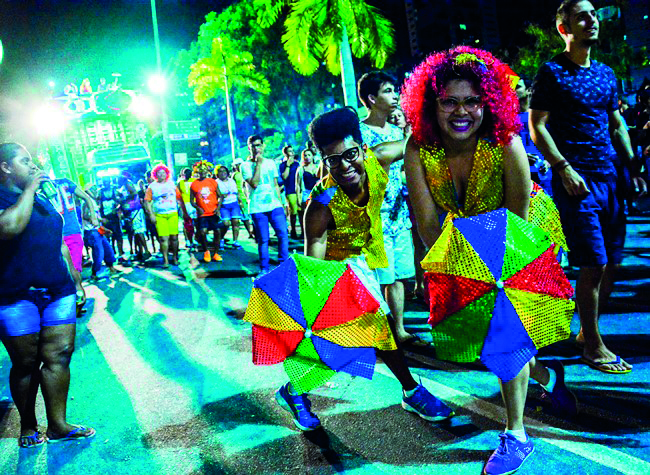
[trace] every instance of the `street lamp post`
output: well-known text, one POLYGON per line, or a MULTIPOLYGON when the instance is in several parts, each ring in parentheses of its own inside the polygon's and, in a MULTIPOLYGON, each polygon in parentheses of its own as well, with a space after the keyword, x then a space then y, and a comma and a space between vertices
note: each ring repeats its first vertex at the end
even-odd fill
MULTIPOLYGON (((160 98, 162 114, 161 127, 162 125, 162 133, 165 149, 165 153, 167 165, 171 172, 174 173, 174 167, 171 144, 168 129, 168 119, 165 102, 164 93, 160 93, 160 98)), ((153 25, 154 39, 156 54, 157 66, 157 70, 159 77, 162 77, 162 70, 160 48, 158 25, 155 0, 151 0, 152 21, 153 25)))

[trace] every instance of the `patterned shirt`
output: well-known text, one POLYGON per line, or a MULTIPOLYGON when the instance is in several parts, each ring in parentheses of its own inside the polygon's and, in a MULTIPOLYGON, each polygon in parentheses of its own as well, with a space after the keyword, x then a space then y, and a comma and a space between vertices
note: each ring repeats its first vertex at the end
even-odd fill
POLYGON ((615 76, 610 67, 592 59, 589 67, 581 67, 572 62, 563 54, 559 54, 540 68, 534 84, 530 108, 550 112, 547 127, 560 152, 578 173, 596 177, 603 177, 615 173, 614 164, 616 153, 612 144, 609 129, 609 113, 617 109, 617 85, 615 76))
MULTIPOLYGON (((401 170, 403 162, 401 160, 391 164, 388 176, 388 184, 386 189, 384 201, 381 208, 381 213, 384 235, 393 236, 411 228, 411 222, 409 216, 408 208, 402 191, 403 187, 401 175, 401 170)), ((379 144, 387 142, 398 141, 403 139, 403 133, 401 129, 391 124, 386 124, 388 131, 384 133, 380 132, 375 127, 371 127, 362 122, 360 124, 363 141, 369 148, 379 144)))

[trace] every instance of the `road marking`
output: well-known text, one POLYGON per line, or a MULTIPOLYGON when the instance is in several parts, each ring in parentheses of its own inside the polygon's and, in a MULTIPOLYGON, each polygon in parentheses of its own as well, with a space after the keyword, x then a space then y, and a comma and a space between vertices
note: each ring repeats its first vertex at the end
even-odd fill
MULTIPOLYGON (((574 432, 553 427, 529 417, 524 417, 524 422, 528 433, 538 439, 591 461, 595 463, 618 471, 627 475, 646 475, 650 473, 650 463, 621 451, 609 448, 595 441, 584 438, 574 432)), ((498 422, 505 422, 506 416, 504 408, 419 375, 429 390, 442 400, 498 422)), ((396 379, 390 370, 383 365, 378 365, 375 370, 382 375, 396 379)), ((617 440, 613 436, 610 440, 617 440)))

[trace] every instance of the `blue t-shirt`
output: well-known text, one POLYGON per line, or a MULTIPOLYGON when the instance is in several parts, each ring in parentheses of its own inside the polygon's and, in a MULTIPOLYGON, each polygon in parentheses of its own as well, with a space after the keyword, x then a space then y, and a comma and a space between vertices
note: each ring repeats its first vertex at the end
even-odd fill
POLYGON ((286 195, 292 194, 296 194, 296 174, 298 169, 300 165, 295 161, 290 167, 289 173, 287 179, 283 179, 282 176, 283 172, 285 171, 287 166, 284 160, 279 167, 279 174, 282 181, 284 185, 284 191, 286 195))
POLYGON ((77 186, 70 179, 63 178, 54 181, 58 192, 56 198, 52 200, 52 204, 62 217, 64 221, 63 226, 63 236, 68 236, 76 234, 81 234, 81 226, 77 216, 77 209, 74 198, 74 193, 77 186))
POLYGON ((530 105, 531 109, 550 112, 547 127, 561 154, 578 173, 596 177, 600 177, 615 173, 614 164, 616 153, 612 144, 609 131, 609 113, 617 109, 617 84, 615 76, 610 67, 592 59, 589 67, 581 67, 572 62, 563 54, 559 54, 541 67, 533 85, 533 92, 530 105))
MULTIPOLYGON (((33 288, 46 289, 56 296, 61 297, 75 293, 75 287, 61 252, 63 220, 49 201, 37 194, 35 198, 31 217, 24 231, 12 239, 2 241, 0 248, 0 297, 4 300, 15 301, 21 293, 33 288)), ((4 210, 12 206, 18 201, 20 194, 10 190, 0 185, 0 210, 4 210)))

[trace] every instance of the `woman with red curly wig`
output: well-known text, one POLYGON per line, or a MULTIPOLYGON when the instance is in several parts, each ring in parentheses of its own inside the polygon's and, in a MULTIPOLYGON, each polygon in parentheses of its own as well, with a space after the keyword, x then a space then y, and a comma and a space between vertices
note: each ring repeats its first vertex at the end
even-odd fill
POLYGON ((171 179, 171 171, 163 164, 158 164, 152 171, 151 176, 154 181, 149 184, 145 194, 145 206, 152 222, 155 226, 157 231, 164 262, 163 268, 169 268, 169 251, 171 250, 173 258, 172 263, 178 266, 178 239, 179 227, 178 206, 182 206, 182 195, 171 179))
MULTIPOLYGON (((416 68, 405 84, 402 93, 402 107, 412 127, 412 135, 407 145, 405 163, 408 187, 420 235, 432 256, 444 248, 446 239, 437 240, 445 230, 454 232, 454 219, 474 216, 503 208, 524 219, 528 219, 531 185, 527 156, 519 136, 518 101, 511 83, 511 70, 488 52, 462 46, 432 55, 416 68), (442 211, 448 213, 444 226, 440 226, 439 215, 442 211)), ((510 368, 508 373, 483 361, 499 378, 507 416, 507 428, 500 436, 500 444, 485 465, 484 474, 504 474, 516 471, 534 450, 523 426, 523 414, 529 377, 541 383, 545 396, 556 409, 571 413, 576 411, 576 399, 565 386, 563 368, 559 362, 550 362, 547 368, 534 357, 536 348, 525 348, 499 351, 501 366, 510 368)), ((435 341, 439 358, 451 354, 444 346, 452 339, 457 346, 468 340, 461 335, 447 335, 448 340, 435 341)), ((460 323, 458 332, 479 334, 481 329, 460 323)), ((570 301, 563 315, 558 315, 568 326, 573 310, 570 301)), ((461 250, 453 256, 460 263, 468 260, 461 250)), ((439 308, 432 297, 432 322, 439 308)), ((487 304, 482 310, 490 315, 493 309, 487 304)), ((487 344, 487 339, 478 341, 479 350, 487 344)), ((504 328, 502 335, 507 339, 511 328, 504 328)), ((448 297, 463 299, 459 294, 448 297)), ((427 258, 421 263, 427 269, 427 258)))

